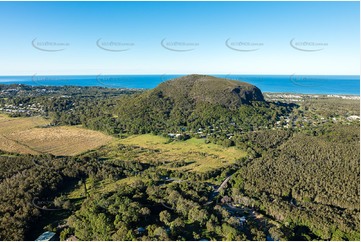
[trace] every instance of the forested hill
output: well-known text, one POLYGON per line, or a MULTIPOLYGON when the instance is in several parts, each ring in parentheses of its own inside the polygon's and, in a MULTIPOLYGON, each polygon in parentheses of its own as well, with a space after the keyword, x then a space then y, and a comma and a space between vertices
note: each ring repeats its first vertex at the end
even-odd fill
POLYGON ((151 91, 151 94, 156 94, 160 98, 169 98, 176 103, 179 103, 187 101, 191 104, 205 103, 216 104, 227 107, 238 107, 242 104, 248 104, 252 101, 265 101, 261 92, 257 87, 247 83, 205 75, 190 75, 178 78, 162 83, 157 87, 151 91))
POLYGON ((190 129, 195 129, 213 126, 228 125, 234 122, 240 129, 249 129, 249 124, 267 125, 270 118, 265 119, 261 116, 272 116, 269 104, 265 102, 262 92, 256 87, 248 83, 219 78, 203 75, 190 75, 164 82, 154 89, 150 90, 139 95, 120 99, 116 108, 117 120, 120 124, 121 130, 132 133, 146 133, 153 132, 158 133, 166 131, 173 132, 178 132, 183 127, 190 129), (261 122, 249 122, 252 117, 261 122))
MULTIPOLYGON (((201 130, 209 129, 209 133, 217 134, 228 140, 227 134, 251 131, 274 126, 281 116, 285 116, 293 109, 294 105, 266 102, 260 89, 248 83, 202 75, 188 75, 161 83, 156 88, 145 91, 138 90, 68 87, 57 87, 51 88, 47 87, 35 88, 25 86, 13 87, 8 91, 4 91, 5 95, 12 98, 3 102, 7 109, 16 107, 21 104, 25 107, 32 107, 30 115, 39 114, 53 120, 52 125, 82 125, 88 128, 105 132, 112 135, 119 136, 124 133, 133 134, 148 133, 161 134, 176 133, 195 134, 201 130), (15 98, 13 91, 17 93, 15 98)), ((17 113, 11 112, 11 116, 22 115, 26 113, 17 113)), ((213 135, 209 135, 210 140, 213 135)))

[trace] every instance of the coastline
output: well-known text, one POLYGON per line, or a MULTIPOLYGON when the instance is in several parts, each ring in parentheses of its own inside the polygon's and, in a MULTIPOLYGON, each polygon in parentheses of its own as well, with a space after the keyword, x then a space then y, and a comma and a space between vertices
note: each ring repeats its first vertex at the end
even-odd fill
POLYGON ((270 92, 264 91, 266 92, 261 92, 265 95, 269 95, 274 96, 280 95, 297 96, 307 97, 322 98, 331 98, 352 99, 358 100, 360 99, 360 95, 354 94, 325 94, 321 93, 317 94, 299 93, 287 92, 270 92))
MULTIPOLYGON (((269 93, 272 95, 279 93, 297 95, 331 95, 356 96, 360 96, 360 77, 353 75, 261 75, 253 75, 231 74, 226 75, 218 74, 213 74, 213 76, 237 81, 249 83, 257 87, 264 93, 269 93)), ((173 75, 168 74, 132 75, 47 75, 35 75, 31 76, 0 76, 0 85, 10 85, 14 84, 25 85, 35 87, 39 86, 54 87, 70 86, 83 87, 93 87, 138 90, 146 90, 154 88, 163 82, 183 76, 181 74, 173 75)))
MULTIPOLYGON (((262 93, 266 96, 278 96, 283 95, 284 97, 288 96, 288 98, 302 96, 302 98, 310 97, 317 98, 336 98, 347 99, 360 100, 360 94, 344 93, 304 93, 295 91, 295 92, 290 91, 282 92, 262 91, 261 88, 262 93)), ((80 88, 101 88, 121 90, 142 91, 146 91, 154 88, 145 88, 123 87, 114 87, 107 85, 69 85, 44 85, 34 84, 32 85, 28 83, 16 83, 0 82, 0 91, 2 86, 16 86, 20 87, 43 88, 49 89, 54 88, 73 87, 80 88)), ((9 88, 4 88, 7 89, 9 88)))

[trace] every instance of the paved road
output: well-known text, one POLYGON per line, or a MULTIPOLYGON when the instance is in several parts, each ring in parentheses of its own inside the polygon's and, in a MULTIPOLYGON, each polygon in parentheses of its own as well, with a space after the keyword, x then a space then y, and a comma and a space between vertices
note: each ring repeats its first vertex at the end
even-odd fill
POLYGON ((206 206, 212 204, 213 202, 214 197, 218 195, 218 194, 226 185, 230 179, 233 174, 229 176, 228 176, 215 191, 213 191, 212 195, 210 197, 208 202, 203 205, 206 206))
POLYGON ((165 204, 163 203, 165 202, 161 202, 161 206, 162 205, 166 208, 171 210, 175 210, 173 208, 165 204))
POLYGON ((219 191, 225 187, 227 183, 230 179, 232 175, 231 175, 227 177, 222 183, 216 191, 217 192, 221 192, 219 191))
MULTIPOLYGON (((213 202, 214 197, 224 188, 230 179, 233 174, 229 176, 228 176, 215 191, 214 190, 211 196, 210 195, 209 201, 202 205, 206 206, 212 204, 213 202)), ((164 182, 183 182, 183 180, 174 179, 172 178, 167 178, 169 179, 165 179, 164 182)), ((160 203, 166 208, 171 209, 173 209, 162 202, 160 203)), ((163 185, 167 184, 165 183, 161 184, 163 185)))

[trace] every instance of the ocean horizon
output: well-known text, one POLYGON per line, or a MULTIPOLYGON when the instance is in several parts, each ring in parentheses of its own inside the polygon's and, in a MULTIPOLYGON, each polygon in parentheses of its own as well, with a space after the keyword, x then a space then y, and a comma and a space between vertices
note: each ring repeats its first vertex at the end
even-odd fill
MULTIPOLYGON (((360 95, 360 76, 322 75, 248 75, 234 74, 230 75, 220 74, 209 74, 213 76, 240 81, 247 82, 256 86, 263 92, 284 93, 311 94, 356 95, 360 95)), ((157 75, 152 75, 47 75, 19 76, 0 76, 0 84, 10 85, 11 84, 21 84, 33 86, 95 86, 113 88, 149 89, 154 88, 162 82, 186 75, 179 74, 175 75, 157 75)))

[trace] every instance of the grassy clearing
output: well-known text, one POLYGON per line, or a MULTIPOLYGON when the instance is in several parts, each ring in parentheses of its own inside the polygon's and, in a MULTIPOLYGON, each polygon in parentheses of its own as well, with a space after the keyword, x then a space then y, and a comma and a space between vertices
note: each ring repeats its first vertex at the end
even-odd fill
MULTIPOLYGON (((113 145, 121 144, 129 146, 137 146, 147 149, 142 152, 138 152, 130 156, 132 160, 136 160, 147 163, 148 162, 168 162, 168 164, 163 166, 172 169, 201 172, 219 168, 230 165, 240 158, 246 156, 246 152, 240 150, 234 147, 227 148, 213 144, 205 144, 204 140, 194 138, 184 141, 175 141, 168 143, 168 138, 166 138, 149 134, 137 135, 126 138, 113 143, 113 145), (177 161, 184 161, 189 162, 189 164, 181 167, 171 167, 171 163, 177 161)), ((109 152, 110 158, 123 159, 127 157, 120 152, 116 152, 113 148, 113 152, 109 152)))
POLYGON ((10 118, 4 115, 0 115, 0 149, 8 152, 12 152, 24 154, 32 154, 49 153, 55 155, 59 155, 70 156, 82 153, 88 150, 95 149, 108 143, 114 138, 103 134, 99 132, 89 130, 78 127, 69 127, 65 126, 45 128, 38 128, 41 126, 48 124, 48 121, 39 117, 23 118, 10 118))
MULTIPOLYGON (((118 186, 123 185, 129 185, 137 181, 143 180, 139 177, 128 177, 116 181, 109 179, 102 180, 98 182, 92 182, 91 178, 86 179, 86 185, 88 194, 92 195, 98 193, 102 194, 110 192, 116 191, 118 186)), ((67 198, 70 199, 78 199, 83 198, 85 197, 84 186, 79 184, 76 188, 67 194, 67 198)))

